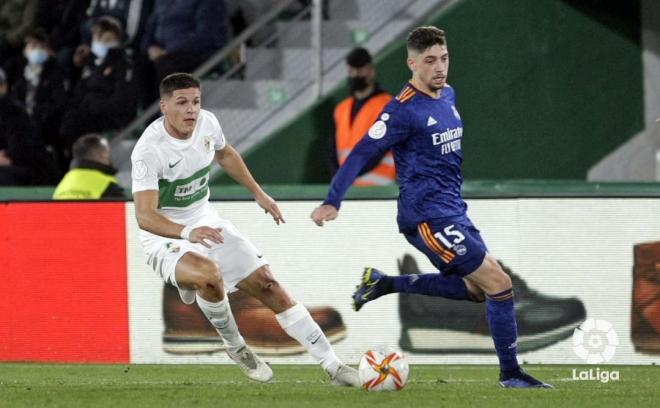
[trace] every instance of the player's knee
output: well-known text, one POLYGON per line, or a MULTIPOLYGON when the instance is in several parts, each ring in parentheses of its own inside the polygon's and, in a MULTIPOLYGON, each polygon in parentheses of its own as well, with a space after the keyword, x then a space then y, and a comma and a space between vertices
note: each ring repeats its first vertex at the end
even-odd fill
POLYGON ((295 305, 295 301, 289 297, 272 274, 268 266, 263 266, 254 272, 252 278, 257 290, 261 292, 257 297, 259 298, 277 313, 286 310, 295 305))
POLYGON ((490 276, 490 285, 494 292, 500 292, 512 288, 512 282, 510 277, 503 271, 498 266, 490 276))
POLYGON ((255 283, 259 289, 271 291, 279 286, 279 284, 272 274, 270 270, 267 266, 262 266, 253 273, 253 278, 255 283))
POLYGON ((196 270, 196 276, 197 278, 195 283, 198 290, 205 288, 210 288, 220 290, 222 289, 222 278, 218 266, 214 262, 210 261, 201 261, 195 266, 196 270))

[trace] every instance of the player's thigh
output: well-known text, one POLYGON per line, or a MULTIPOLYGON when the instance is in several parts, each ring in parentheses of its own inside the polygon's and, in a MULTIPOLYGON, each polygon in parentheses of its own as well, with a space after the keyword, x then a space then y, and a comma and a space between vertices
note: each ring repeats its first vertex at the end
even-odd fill
POLYGON ((482 263, 487 251, 486 247, 478 231, 472 224, 448 221, 440 222, 422 222, 414 233, 405 234, 406 239, 414 246, 426 255, 434 266, 444 274, 454 274, 464 277, 475 271, 482 263))
POLYGON ((214 246, 209 252, 208 257, 219 266, 225 286, 225 290, 229 292, 235 290, 237 284, 249 276, 260 268, 268 264, 268 260, 252 243, 249 239, 245 236, 228 220, 222 220, 222 222, 212 226, 222 228, 223 243, 214 246))
POLYGON ((160 276, 163 281, 177 287, 183 302, 189 304, 194 302, 195 288, 190 283, 189 276, 183 276, 177 279, 176 271, 180 261, 183 258, 188 254, 194 254, 200 257, 204 257, 207 253, 206 248, 199 244, 194 244, 184 240, 167 238, 156 236, 152 236, 143 242, 149 266, 160 276), (183 284, 178 282, 183 280, 183 284))
POLYGON ((205 287, 211 286, 215 287, 222 284, 222 279, 220 271, 216 263, 211 260, 204 255, 193 251, 188 251, 178 261, 175 268, 175 280, 178 287, 188 289, 194 289, 198 290, 205 287))

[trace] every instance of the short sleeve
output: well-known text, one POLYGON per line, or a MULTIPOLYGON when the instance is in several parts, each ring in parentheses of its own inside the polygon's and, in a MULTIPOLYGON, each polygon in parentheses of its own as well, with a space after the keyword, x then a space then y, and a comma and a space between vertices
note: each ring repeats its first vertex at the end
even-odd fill
POLYGON ((158 180, 162 177, 162 171, 160 163, 156 154, 149 146, 143 145, 135 148, 131 156, 132 166, 132 193, 147 190, 159 190, 158 180))
POLYGON ((213 114, 210 115, 213 129, 213 133, 214 147, 216 151, 222 150, 226 146, 226 142, 223 131, 216 116, 213 114))

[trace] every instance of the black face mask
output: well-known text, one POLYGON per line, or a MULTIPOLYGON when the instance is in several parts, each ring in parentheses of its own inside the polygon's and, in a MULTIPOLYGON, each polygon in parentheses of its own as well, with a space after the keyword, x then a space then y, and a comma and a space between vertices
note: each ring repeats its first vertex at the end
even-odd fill
POLYGON ((348 77, 348 81, 349 87, 351 93, 358 92, 365 90, 368 86, 367 80, 366 77, 362 76, 357 76, 355 77, 348 77))

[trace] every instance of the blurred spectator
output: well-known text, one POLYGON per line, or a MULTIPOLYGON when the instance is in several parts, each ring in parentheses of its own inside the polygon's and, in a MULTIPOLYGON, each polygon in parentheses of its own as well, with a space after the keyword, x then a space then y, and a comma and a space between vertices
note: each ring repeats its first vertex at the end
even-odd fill
POLYGON ((82 135, 88 133, 116 130, 128 124, 136 113, 136 89, 132 62, 121 45, 122 31, 120 23, 112 17, 102 17, 92 27, 93 37, 91 48, 91 54, 86 57, 83 63, 81 79, 77 84, 71 101, 68 105, 62 121, 60 135, 65 146, 70 146, 82 135))
MULTIPOLYGON (((361 47, 356 47, 346 57, 350 95, 339 103, 335 108, 333 116, 334 129, 330 132, 328 148, 330 158, 329 163, 331 175, 335 174, 338 168, 346 159, 355 145, 359 142, 379 116, 384 106, 390 101, 391 97, 387 92, 381 89, 375 81, 376 73, 371 56, 367 50, 361 47)), ((372 160, 366 165, 353 185, 358 186, 387 185, 394 183, 396 176, 392 154, 388 151, 381 156, 372 160)))
POLYGON ((49 36, 52 48, 68 82, 73 82, 73 72, 72 59, 74 51, 81 41, 80 36, 81 28, 86 17, 86 11, 89 5, 89 0, 40 0, 37 15, 37 26, 43 28, 49 36))
POLYGON ((82 27, 82 43, 90 43, 91 39, 91 27, 96 20, 103 16, 111 16, 120 21, 125 28, 122 43, 128 47, 138 49, 140 48, 139 40, 146 26, 146 22, 152 10, 154 0, 91 0, 86 13, 87 18, 82 27))
POLYGON ((119 185, 114 175, 117 171, 112 165, 111 150, 107 139, 97 134, 88 134, 83 136, 75 142, 72 148, 73 158, 69 172, 64 176, 56 188, 52 198, 58 200, 91 199, 118 197, 125 197, 124 191, 119 185))
POLYGON ((66 103, 66 94, 63 74, 55 57, 48 38, 43 30, 38 29, 27 35, 22 57, 15 58, 8 65, 16 72, 20 72, 20 76, 9 82, 10 88, 10 95, 25 108, 32 121, 37 137, 47 144, 59 149, 61 145, 59 141, 59 131, 62 113, 66 103))
POLYGON ((49 184, 54 182, 58 177, 47 155, 43 144, 35 135, 27 112, 8 96, 8 88, 4 71, 0 68, 0 186, 49 184))
POLYGON ((4 63, 11 56, 19 54, 26 34, 31 31, 34 27, 38 5, 38 0, 2 0, 0 3, 0 63, 4 63))
POLYGON ((129 52, 140 50, 140 41, 145 29, 147 21, 153 7, 154 0, 91 0, 88 7, 85 12, 85 17, 80 25, 80 43, 76 49, 73 60, 76 66, 80 66, 85 57, 91 52, 90 48, 92 33, 92 27, 99 18, 106 16, 112 17, 119 21, 124 29, 122 35, 121 42, 129 52))
POLYGON ((154 10, 148 21, 145 33, 142 42, 142 49, 153 65, 155 78, 151 81, 152 85, 149 91, 148 101, 155 100, 159 83, 166 76, 175 72, 192 72, 223 46, 228 40, 228 18, 224 0, 191 0, 187 1, 171 0, 155 0, 154 10))

